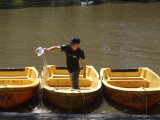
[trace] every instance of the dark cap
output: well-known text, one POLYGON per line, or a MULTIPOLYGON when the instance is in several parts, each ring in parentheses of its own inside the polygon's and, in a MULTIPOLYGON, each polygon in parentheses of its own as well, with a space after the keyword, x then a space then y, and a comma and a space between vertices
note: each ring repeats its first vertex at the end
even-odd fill
POLYGON ((79 44, 80 42, 80 38, 78 37, 74 37, 70 40, 68 41, 72 44, 79 44))

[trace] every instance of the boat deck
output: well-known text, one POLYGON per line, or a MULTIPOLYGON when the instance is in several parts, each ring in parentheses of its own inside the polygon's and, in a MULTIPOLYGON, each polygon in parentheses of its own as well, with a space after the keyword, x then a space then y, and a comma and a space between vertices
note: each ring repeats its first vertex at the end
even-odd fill
MULTIPOLYGON (((69 78, 69 75, 68 74, 64 75, 66 74, 55 74, 50 77, 51 78, 69 78)), ((80 78, 84 77, 82 76, 84 75, 79 75, 80 78)))

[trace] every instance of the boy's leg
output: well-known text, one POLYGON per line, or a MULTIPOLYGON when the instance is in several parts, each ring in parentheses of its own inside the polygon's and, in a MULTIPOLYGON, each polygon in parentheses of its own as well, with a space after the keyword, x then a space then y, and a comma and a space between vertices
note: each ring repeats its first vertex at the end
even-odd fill
POLYGON ((71 73, 70 72, 70 77, 72 84, 72 88, 75 89, 79 89, 79 77, 80 69, 79 69, 75 71, 71 73))

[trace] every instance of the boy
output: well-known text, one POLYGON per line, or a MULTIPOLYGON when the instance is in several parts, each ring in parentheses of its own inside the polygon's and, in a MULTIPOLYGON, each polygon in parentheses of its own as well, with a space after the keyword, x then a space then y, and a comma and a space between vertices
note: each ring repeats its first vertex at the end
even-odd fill
POLYGON ((86 77, 86 63, 84 51, 80 48, 79 49, 80 39, 78 37, 74 37, 68 42, 71 43, 67 45, 55 46, 48 48, 44 48, 45 52, 52 50, 54 51, 56 50, 60 50, 65 52, 66 56, 66 58, 67 68, 70 74, 70 78, 72 83, 72 88, 75 89, 79 89, 79 77, 80 69, 79 60, 81 57, 81 60, 83 68, 84 74, 83 72, 83 77, 86 77))

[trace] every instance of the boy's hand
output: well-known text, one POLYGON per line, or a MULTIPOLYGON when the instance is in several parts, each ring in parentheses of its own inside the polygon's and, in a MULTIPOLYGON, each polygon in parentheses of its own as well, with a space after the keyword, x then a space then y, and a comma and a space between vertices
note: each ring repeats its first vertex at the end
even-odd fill
POLYGON ((44 49, 44 53, 45 52, 49 51, 49 48, 42 48, 44 49))

